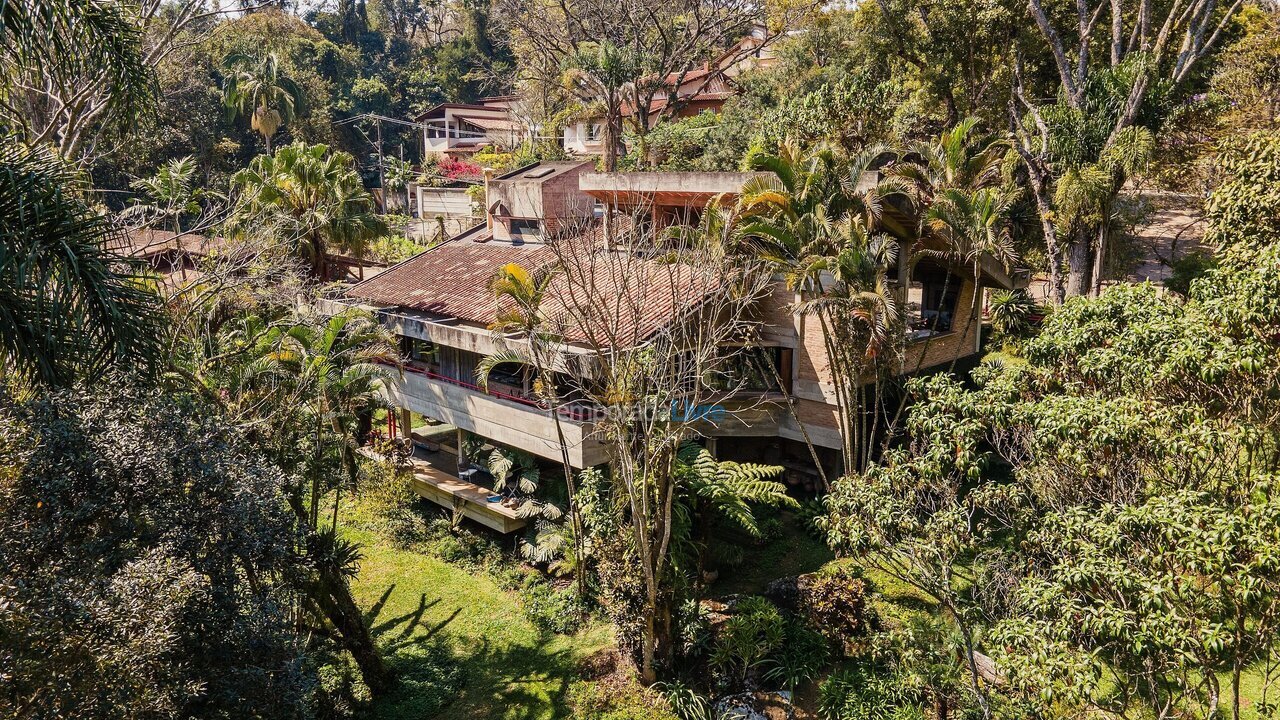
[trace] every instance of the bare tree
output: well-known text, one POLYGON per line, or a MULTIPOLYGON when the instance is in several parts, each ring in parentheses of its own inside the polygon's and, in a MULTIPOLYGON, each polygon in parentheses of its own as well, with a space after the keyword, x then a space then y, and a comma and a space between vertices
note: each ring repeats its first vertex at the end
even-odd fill
POLYGON ((562 341, 583 347, 594 361, 567 364, 573 395, 602 410, 594 430, 606 446, 614 486, 615 514, 620 520, 627 571, 611 581, 632 583, 641 611, 627 620, 638 625, 638 658, 642 679, 653 683, 660 667, 670 665, 676 644, 675 609, 680 599, 671 546, 678 538, 675 513, 685 488, 677 469, 680 445, 772 400, 747 392, 746 381, 731 368, 751 346, 743 343, 757 329, 750 310, 769 293, 771 277, 762 263, 744 263, 695 244, 669 239, 658 249, 653 233, 630 217, 611 217, 582 233, 572 232, 551 241, 557 272, 542 313, 558 326, 562 341))

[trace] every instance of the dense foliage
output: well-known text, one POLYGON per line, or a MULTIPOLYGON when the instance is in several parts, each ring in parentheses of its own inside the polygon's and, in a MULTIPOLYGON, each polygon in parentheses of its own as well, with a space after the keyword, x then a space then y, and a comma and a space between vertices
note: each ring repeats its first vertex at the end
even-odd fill
POLYGON ((0 568, 1 663, 5 680, 0 705, 7 716, 88 718, 192 716, 301 717, 307 713, 314 676, 293 626, 298 583, 307 573, 292 518, 284 502, 285 479, 281 472, 192 397, 157 397, 149 388, 125 382, 114 392, 61 391, 28 402, 0 399, 0 568))

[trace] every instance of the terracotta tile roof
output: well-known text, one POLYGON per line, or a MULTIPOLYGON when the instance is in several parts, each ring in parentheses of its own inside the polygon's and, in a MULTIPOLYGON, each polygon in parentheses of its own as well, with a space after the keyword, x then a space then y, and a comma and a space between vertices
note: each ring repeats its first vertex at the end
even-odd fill
POLYGON ((349 289, 347 297, 375 304, 408 308, 436 316, 456 318, 465 322, 488 325, 498 317, 499 308, 489 283, 499 268, 508 263, 514 262, 526 267, 537 267, 549 261, 554 255, 547 246, 530 244, 517 246, 506 243, 488 242, 491 234, 484 232, 472 239, 467 238, 451 240, 419 254, 349 289))
POLYGON ((207 256, 228 247, 230 243, 225 238, 217 237, 210 238, 197 233, 184 233, 180 235, 170 231, 145 228, 118 233, 108 244, 108 248, 123 255, 146 258, 157 256, 171 251, 175 251, 181 246, 183 252, 195 256, 207 256))
POLYGON ((346 297, 368 303, 403 308, 487 327, 497 319, 501 309, 489 285, 501 266, 514 262, 530 270, 554 265, 558 266, 541 309, 548 324, 568 342, 605 346, 626 346, 642 342, 686 310, 697 306, 713 288, 713 279, 693 268, 634 257, 604 247, 600 222, 594 222, 578 236, 556 239, 558 251, 545 244, 514 245, 492 239, 487 231, 441 244, 348 289, 346 297))
POLYGON ((487 130, 523 130, 523 125, 515 120, 507 118, 497 118, 489 116, 469 115, 457 115, 456 117, 467 122, 487 130))

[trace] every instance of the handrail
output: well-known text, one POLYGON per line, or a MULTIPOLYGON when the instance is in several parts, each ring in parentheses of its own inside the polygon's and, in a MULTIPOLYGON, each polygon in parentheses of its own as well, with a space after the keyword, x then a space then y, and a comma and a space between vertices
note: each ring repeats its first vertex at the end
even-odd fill
MULTIPOLYGON (((467 389, 487 395, 544 411, 549 409, 542 403, 530 398, 481 387, 481 386, 434 372, 426 369, 409 364, 402 364, 403 369, 425 377, 467 389)), ((591 419, 593 413, 589 410, 578 409, 568 404, 562 404, 557 410, 563 417, 579 422, 585 422, 591 419)), ((385 365, 394 366, 395 364, 382 359, 375 361, 385 365)))

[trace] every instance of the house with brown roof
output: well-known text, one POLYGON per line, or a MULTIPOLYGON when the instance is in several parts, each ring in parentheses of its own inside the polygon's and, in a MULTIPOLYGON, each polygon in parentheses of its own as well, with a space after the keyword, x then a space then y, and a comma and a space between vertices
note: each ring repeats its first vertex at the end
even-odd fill
MULTIPOLYGON (((661 88, 655 92, 647 108, 626 102, 620 109, 624 123, 644 110, 650 118, 688 118, 705 111, 720 112, 726 101, 739 91, 735 79, 749 69, 769 67, 776 60, 771 43, 772 38, 764 26, 755 26, 749 34, 706 63, 683 72, 671 73, 662 78, 661 88)), ((562 144, 565 151, 572 155, 595 156, 604 154, 604 119, 600 117, 587 117, 568 124, 564 127, 562 144)))
MULTIPOLYGON (((348 289, 341 301, 371 310, 399 337, 405 366, 388 391, 388 400, 397 410, 391 431, 411 438, 416 416, 452 426, 460 432, 444 456, 423 470, 418 492, 445 505, 459 497, 440 488, 466 482, 463 431, 555 463, 562 459, 562 442, 575 469, 606 463, 605 446, 593 431, 600 409, 573 395, 572 378, 603 359, 593 352, 593 315, 575 303, 617 299, 632 313, 612 328, 614 344, 641 345, 711 293, 711 280, 692 269, 663 263, 660 245, 666 226, 695 224, 709 201, 731 202, 755 173, 593 173, 590 163, 539 163, 489 181, 486 223, 348 289), (475 372, 485 360, 520 347, 525 338, 491 330, 504 309, 490 287, 497 272, 512 262, 532 271, 553 265, 574 270, 552 274, 539 313, 555 326, 558 348, 542 379, 528 365, 505 363, 495 367, 482 387, 475 372), (613 240, 626 232, 651 241, 654 254, 613 263, 620 251, 613 240), (565 403, 557 423, 532 390, 537 382, 555 382, 565 403), (590 282, 593 293, 577 293, 578 284, 590 282)), ((840 438, 834 386, 823 329, 817 319, 796 310, 803 298, 778 279, 754 312, 759 328, 755 352, 775 370, 761 379, 749 414, 699 430, 722 456, 784 465, 791 483, 813 487, 818 477, 807 442, 812 442, 825 466, 838 473, 840 438)), ((968 320, 972 296, 986 287, 1010 287, 1013 281, 998 268, 990 267, 976 287, 968 270, 928 257, 901 271, 894 270, 914 318, 900 371, 915 372, 938 367, 978 352, 982 322, 968 320)), ((472 517, 505 531, 521 524, 504 507, 470 503, 472 517)))
POLYGON ((483 99, 477 103, 442 103, 430 108, 414 118, 422 127, 424 153, 469 156, 487 145, 508 149, 516 147, 536 133, 536 129, 518 115, 516 111, 517 99, 511 96, 500 96, 483 99))

